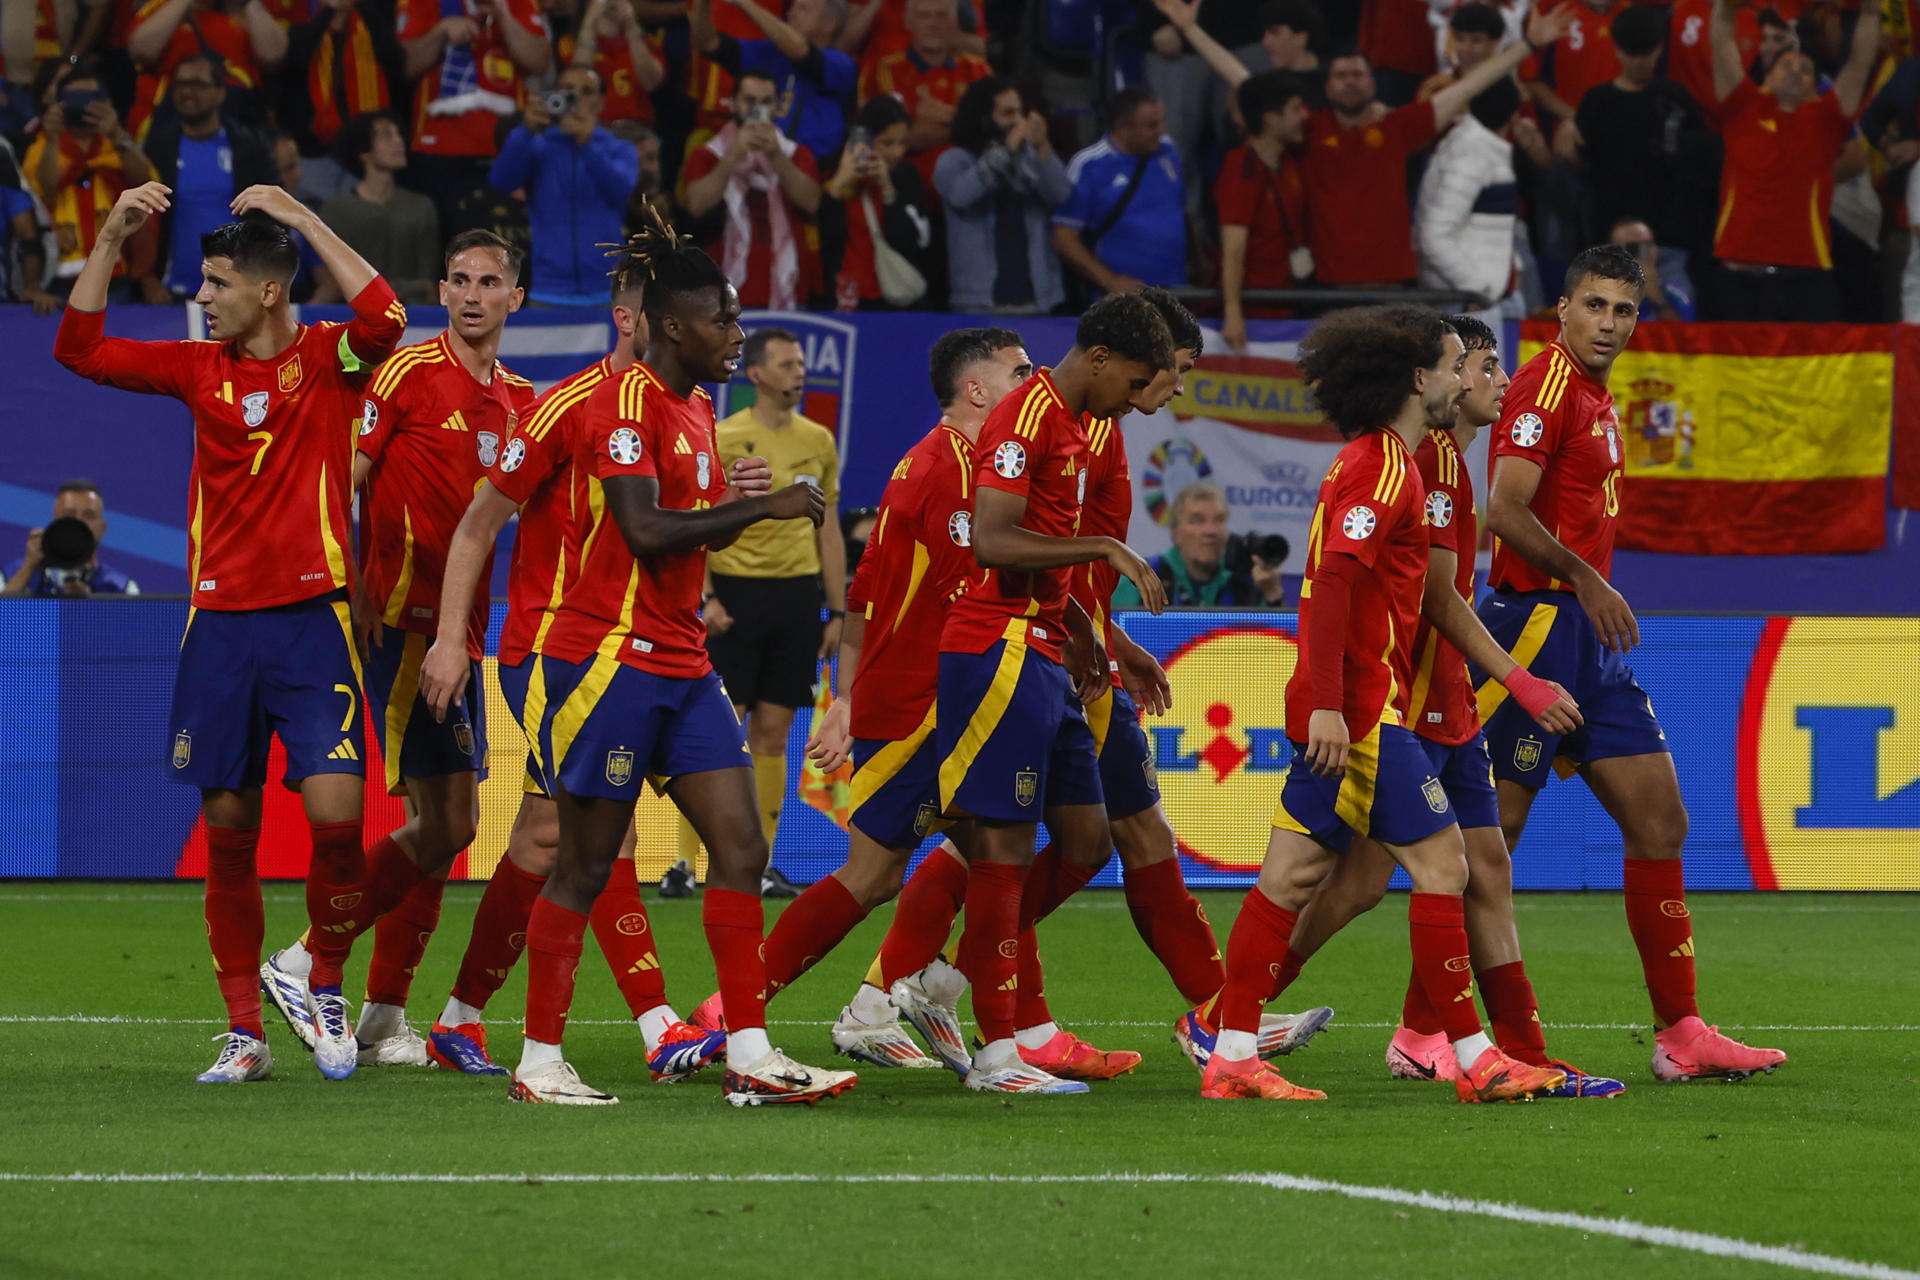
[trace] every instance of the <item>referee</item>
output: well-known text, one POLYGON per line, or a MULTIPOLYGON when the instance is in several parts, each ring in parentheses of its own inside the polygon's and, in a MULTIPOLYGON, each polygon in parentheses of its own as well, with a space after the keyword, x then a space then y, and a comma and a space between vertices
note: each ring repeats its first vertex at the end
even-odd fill
MULTIPOLYGON (((807 380, 804 353, 795 335, 782 328, 761 328, 745 341, 744 372, 757 393, 753 403, 716 424, 721 467, 747 456, 763 456, 772 468, 774 489, 805 480, 819 486, 826 498, 827 514, 818 530, 806 519, 764 521, 747 529, 730 547, 710 553, 703 611, 710 657, 747 729, 763 831, 772 848, 787 786, 787 747, 796 709, 812 707, 819 663, 839 647, 845 607, 845 549, 837 513, 839 469, 836 438, 829 429, 796 413, 807 380), (821 615, 823 599, 829 613, 823 627, 821 615)), ((793 890, 771 866, 763 890, 770 896, 790 896, 793 890)))

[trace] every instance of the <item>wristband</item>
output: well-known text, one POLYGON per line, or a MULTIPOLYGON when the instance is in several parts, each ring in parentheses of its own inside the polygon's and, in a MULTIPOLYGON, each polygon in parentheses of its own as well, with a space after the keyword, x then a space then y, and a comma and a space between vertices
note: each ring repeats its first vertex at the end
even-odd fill
POLYGON ((1547 681, 1536 676, 1524 668, 1516 667, 1502 683, 1526 713, 1535 720, 1560 697, 1547 681))

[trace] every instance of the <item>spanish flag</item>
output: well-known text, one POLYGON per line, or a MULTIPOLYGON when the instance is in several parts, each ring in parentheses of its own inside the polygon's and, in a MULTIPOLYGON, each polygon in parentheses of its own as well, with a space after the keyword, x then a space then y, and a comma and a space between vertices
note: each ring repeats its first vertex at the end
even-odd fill
MULTIPOLYGON (((1895 408, 1895 327, 1830 324, 1655 324, 1638 327, 1608 381, 1627 450, 1618 546, 1632 549, 1689 554, 1824 554, 1875 550, 1884 544, 1889 452, 1895 408)), ((1529 323, 1523 327, 1520 360, 1531 359, 1555 336, 1555 325, 1529 323)))

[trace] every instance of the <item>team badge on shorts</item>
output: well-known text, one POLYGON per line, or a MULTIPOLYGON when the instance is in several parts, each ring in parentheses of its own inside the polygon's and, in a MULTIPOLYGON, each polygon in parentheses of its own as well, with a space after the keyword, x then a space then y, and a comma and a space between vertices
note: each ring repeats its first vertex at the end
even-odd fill
POLYGON ((1530 448, 1537 445, 1544 435, 1544 425, 1542 419, 1536 414, 1529 412, 1523 414, 1514 421, 1510 434, 1514 443, 1524 448, 1530 448))
POLYGON ((378 419, 378 409, 375 403, 370 399, 365 399, 363 403, 362 414, 358 427, 358 435, 363 436, 371 434, 377 429, 378 419))
POLYGON ((241 403, 244 423, 250 427, 257 426, 267 417, 269 401, 269 392, 251 392, 243 397, 241 403))
POLYGON ((499 469, 504 473, 510 473, 518 469, 524 461, 526 454, 525 442, 517 436, 507 442, 499 464, 499 469))
POLYGON ((483 431, 476 434, 476 444, 479 463, 484 467, 492 467, 498 456, 500 440, 498 433, 483 431))
POLYGON ((1026 468, 1027 459, 1024 447, 1016 441, 1009 440, 1001 443, 995 451, 993 464, 997 474, 1006 479, 1016 478, 1023 474, 1026 468))
POLYGON ((1377 526, 1377 517, 1370 507, 1362 505, 1354 507, 1347 512, 1342 522, 1342 530, 1348 538, 1357 541, 1363 540, 1370 536, 1377 526))
POLYGON ((623 426, 613 430, 608 441, 608 452, 613 461, 621 465, 632 465, 638 462, 642 455, 642 442, 638 432, 632 428, 623 426))
POLYGON ((465 723, 457 723, 454 727, 454 739, 456 747, 461 753, 470 757, 475 754, 475 741, 472 726, 465 723))
POLYGON ((1514 766, 1524 772, 1532 771, 1540 764, 1543 744, 1537 739, 1531 736, 1522 737, 1516 744, 1514 752, 1514 766))
POLYGON ((634 752, 626 750, 610 750, 607 755, 605 770, 605 777, 610 784, 616 786, 625 786, 633 778, 634 752))
POLYGON ((1446 813, 1449 798, 1438 778, 1428 777, 1422 785, 1422 793, 1431 811, 1437 814, 1446 813))
POLYGON ((171 761, 174 768, 183 769, 187 767, 191 760, 191 735, 183 730, 177 734, 173 746, 171 761))
POLYGON ((936 809, 932 802, 923 802, 917 809, 913 825, 913 830, 916 837, 924 838, 930 832, 937 817, 936 809))
POLYGON ((1023 807, 1030 806, 1037 797, 1038 775, 1036 771, 1028 769, 1016 772, 1014 779, 1014 797, 1017 803, 1023 807))
POLYGON ((1141 765, 1144 779, 1148 787, 1158 790, 1157 768, 1153 754, 1150 753, 1143 757, 1141 765))
POLYGON ((950 539, 956 546, 967 547, 971 546, 971 516, 969 511, 961 510, 953 513, 950 517, 948 527, 950 539))
POLYGON ((1427 523, 1434 528, 1447 528, 1452 524, 1454 511, 1452 500, 1448 494, 1438 490, 1428 493, 1426 504, 1427 523))

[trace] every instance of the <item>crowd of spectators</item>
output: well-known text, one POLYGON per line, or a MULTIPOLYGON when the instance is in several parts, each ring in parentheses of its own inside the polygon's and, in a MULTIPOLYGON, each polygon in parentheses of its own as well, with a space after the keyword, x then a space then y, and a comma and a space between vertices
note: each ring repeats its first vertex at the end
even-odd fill
MULTIPOLYGON (((1358 0, 7 0, 0 16, 0 296, 45 311, 57 306, 119 191, 154 177, 175 189, 172 210, 129 243, 115 284, 120 296, 164 303, 198 289, 197 242, 240 187, 275 180, 312 205, 412 301, 431 301, 442 244, 460 231, 487 226, 526 247, 534 302, 595 303, 606 293, 601 252, 653 199, 711 250, 753 308, 919 308, 1044 314, 1142 283, 1213 291, 1228 342, 1244 346, 1248 319, 1309 306, 1288 290, 1428 287, 1512 316, 1549 306, 1559 269, 1580 247, 1606 239, 1634 247, 1650 273, 1646 318, 1876 321, 1920 317, 1920 0, 1358 0)), ((339 297, 317 262, 307 262, 296 296, 339 297)))

